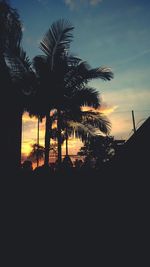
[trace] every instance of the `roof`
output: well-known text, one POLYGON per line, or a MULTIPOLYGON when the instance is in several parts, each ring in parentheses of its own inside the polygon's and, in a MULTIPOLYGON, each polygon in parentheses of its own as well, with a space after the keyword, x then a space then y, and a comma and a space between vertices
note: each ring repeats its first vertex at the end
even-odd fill
POLYGON ((139 127, 135 134, 134 134, 127 140, 126 145, 127 146, 136 144, 140 145, 140 144, 144 145, 145 143, 145 145, 150 144, 150 117, 148 117, 148 119, 140 126, 142 127, 139 127))
POLYGON ((121 177, 124 175, 126 179, 130 177, 137 177, 137 174, 142 178, 146 177, 149 173, 150 159, 149 155, 150 151, 150 116, 141 126, 136 132, 136 133, 131 136, 124 145, 121 146, 121 148, 116 155, 113 162, 114 171, 115 175, 118 171, 119 177, 121 177), (135 175, 137 172, 136 176, 135 175))

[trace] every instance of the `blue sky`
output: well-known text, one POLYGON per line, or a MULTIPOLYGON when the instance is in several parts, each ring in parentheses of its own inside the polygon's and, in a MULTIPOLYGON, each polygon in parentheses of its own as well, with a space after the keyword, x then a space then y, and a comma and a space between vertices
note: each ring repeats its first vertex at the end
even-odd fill
POLYGON ((147 118, 150 114, 150 21, 149 17, 150 11, 150 0, 54 0, 33 0, 27 1, 12 0, 11 3, 13 7, 17 8, 22 20, 24 29, 23 46, 27 53, 31 59, 36 55, 42 53, 38 47, 40 41, 50 26, 52 22, 60 18, 66 18, 75 26, 74 35, 74 39, 71 47, 71 51, 83 59, 88 61, 92 67, 104 66, 105 65, 111 67, 114 73, 115 77, 112 82, 104 82, 99 80, 92 82, 93 86, 100 90, 105 106, 115 111, 107 115, 112 123, 112 134, 120 138, 127 138, 132 129, 131 110, 135 110, 136 123, 143 119, 147 118))

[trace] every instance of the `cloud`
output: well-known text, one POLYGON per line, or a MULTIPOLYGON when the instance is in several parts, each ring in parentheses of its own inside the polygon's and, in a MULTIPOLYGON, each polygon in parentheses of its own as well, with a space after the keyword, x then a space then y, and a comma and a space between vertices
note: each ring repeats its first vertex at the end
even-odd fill
POLYGON ((36 43, 36 42, 33 37, 29 36, 27 36, 24 40, 27 45, 34 45, 35 47, 36 43))
POLYGON ((112 106, 114 105, 110 106, 106 105, 107 106, 103 105, 102 106, 100 109, 100 113, 101 111, 104 115, 108 115, 114 113, 112 112, 116 112, 114 111, 119 107, 116 105, 112 106))
POLYGON ((128 63, 136 60, 150 53, 150 49, 146 49, 144 50, 140 53, 139 54, 135 54, 135 55, 129 58, 126 58, 126 59, 116 63, 116 65, 117 67, 126 63, 128 63))
POLYGON ((26 27, 24 26, 22 26, 22 32, 26 31, 26 27))
POLYGON ((103 93, 105 101, 110 104, 108 105, 111 107, 115 107, 116 105, 118 106, 116 110, 115 110, 111 113, 107 114, 109 119, 110 119, 112 125, 112 129, 111 134, 117 138, 129 139, 129 134, 131 134, 133 129, 132 116, 131 111, 134 109, 136 126, 138 125, 139 121, 140 121, 149 117, 150 115, 150 88, 143 89, 137 88, 136 90, 132 88, 123 88, 123 89, 118 92, 118 91, 107 92, 107 91, 103 93))
POLYGON ((130 87, 128 88, 123 88, 119 91, 117 90, 116 92, 115 90, 110 92, 107 91, 103 92, 103 95, 106 102, 109 103, 110 106, 113 106, 118 105, 119 109, 118 112, 123 110, 124 111, 131 111, 132 109, 137 110, 141 110, 141 111, 145 110, 149 110, 150 102, 150 88, 134 88, 130 87))
POLYGON ((87 106, 82 107, 82 111, 93 111, 98 112, 104 115, 108 115, 113 113, 114 112, 115 112, 118 107, 117 105, 109 105, 104 102, 102 102, 101 107, 97 109, 92 108, 87 106))
POLYGON ((44 5, 48 3, 48 1, 46 0, 37 0, 40 4, 44 4, 44 5))
MULTIPOLYGON (((134 84, 129 87, 125 87, 125 78, 121 75, 114 84, 112 89, 110 91, 109 87, 111 87, 109 83, 108 84, 107 90, 103 90, 102 95, 102 105, 100 111, 101 112, 108 117, 112 125, 111 135, 115 136, 115 138, 128 139, 130 133, 132 133, 133 126, 132 121, 132 116, 131 111, 134 110, 135 114, 136 127, 140 121, 149 117, 150 115, 150 87, 148 86, 144 87, 144 86, 135 87, 134 84), (115 87, 120 88, 116 90, 115 87)), ((136 72, 134 75, 134 79, 137 79, 138 75, 144 84, 145 77, 142 78, 143 73, 136 72)), ((130 81, 130 74, 125 75, 126 80, 130 81)), ((97 82, 95 82, 94 88, 99 88, 97 82)), ((131 70, 131 77, 133 80, 133 73, 131 70)), ((148 72, 147 75, 148 77, 148 72)))
POLYGON ((103 1, 101 0, 93 0, 89 1, 90 4, 94 6, 95 6, 103 1))
POLYGON ((76 9, 78 7, 81 5, 85 5, 96 6, 102 2, 104 0, 64 0, 65 4, 72 10, 76 9))

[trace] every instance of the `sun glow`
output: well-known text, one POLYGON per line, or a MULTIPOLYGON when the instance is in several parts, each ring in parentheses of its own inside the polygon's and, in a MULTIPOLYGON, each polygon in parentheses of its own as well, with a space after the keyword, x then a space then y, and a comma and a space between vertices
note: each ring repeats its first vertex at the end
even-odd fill
MULTIPOLYGON (((37 118, 34 117, 30 118, 27 112, 23 116, 23 124, 22 143, 22 161, 25 159, 27 159, 32 149, 32 145, 36 143, 37 143, 37 118)), ((82 142, 78 139, 73 138, 69 138, 68 143, 69 153, 73 155, 76 155, 82 145, 82 142)), ((40 124, 40 145, 44 146, 45 125, 45 119, 43 119, 43 120, 40 124)), ((52 151, 50 151, 50 157, 54 158, 55 157, 56 159, 57 155, 52 151)), ((65 151, 66 147, 65 146, 65 141, 64 144, 62 146, 62 154, 65 155, 65 151)), ((56 152, 57 150, 57 142, 52 140, 51 141, 51 145, 56 144, 56 152)), ((57 126, 57 123, 54 123, 53 128, 57 126)))
MULTIPOLYGON (((32 145, 36 143, 37 143, 37 125, 38 125, 37 121, 38 121, 36 117, 29 117, 28 113, 25 113, 23 116, 23 125, 22 144, 22 152, 23 158, 28 157, 32 149, 32 145)), ((99 112, 106 116, 112 114, 116 110, 118 106, 108 106, 104 104, 99 109, 95 109, 87 107, 87 106, 82 107, 82 110, 85 111, 94 111, 99 112)), ((80 148, 83 144, 79 139, 73 138, 69 138, 68 142, 69 152, 70 154, 75 155, 77 154, 80 148)), ((40 121, 40 145, 44 146, 45 125, 45 119, 43 119, 41 123, 40 121)), ((65 152, 65 142, 62 146, 62 153, 64 156, 65 152)), ((53 125, 53 128, 57 126, 57 125, 56 121, 53 125)), ((52 144, 57 142, 51 141, 51 145, 52 144)), ((51 155, 53 154, 51 150, 51 155)))
POLYGON ((114 112, 118 107, 117 105, 115 106, 108 106, 102 105, 100 108, 96 109, 86 106, 82 107, 82 111, 93 111, 98 112, 104 115, 108 115, 114 112))

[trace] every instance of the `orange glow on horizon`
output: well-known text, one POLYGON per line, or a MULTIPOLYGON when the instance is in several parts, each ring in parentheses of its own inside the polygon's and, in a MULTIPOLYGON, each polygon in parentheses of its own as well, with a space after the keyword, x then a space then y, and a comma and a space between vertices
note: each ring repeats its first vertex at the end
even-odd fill
POLYGON ((92 108, 87 106, 82 107, 82 111, 93 111, 101 113, 105 115, 108 115, 114 112, 118 107, 117 104, 116 106, 108 107, 110 106, 107 107, 103 106, 97 109, 92 108))
MULTIPOLYGON (((23 124, 22 143, 22 160, 27 159, 29 155, 32 150, 32 145, 36 143, 37 143, 37 118, 35 117, 30 118, 27 112, 23 116, 23 124)), ((80 148, 83 144, 79 139, 71 138, 68 141, 68 146, 70 155, 71 154, 76 155, 80 148)), ((45 125, 45 119, 43 119, 43 120, 40 124, 40 145, 44 146, 45 125)), ((65 155, 65 141, 64 144, 62 146, 62 154, 65 155)), ((58 143, 55 141, 51 140, 51 144, 58 143)), ((53 152, 51 150, 50 155, 51 156, 53 156, 53 152)), ((55 127, 56 127, 57 124, 56 123, 52 126, 55 127)))
MULTIPOLYGON (((36 143, 37 143, 37 127, 38 123, 37 122, 37 118, 35 117, 30 118, 27 112, 23 116, 23 123, 22 144, 22 158, 24 159, 28 157, 32 149, 32 145, 36 143)), ((81 109, 84 111, 88 111, 92 110, 98 112, 99 112, 104 115, 109 115, 108 120, 109 118, 112 124, 112 130, 111 135, 115 136, 115 133, 118 137, 120 133, 120 129, 122 129, 122 132, 126 132, 127 129, 130 129, 130 121, 128 120, 122 120, 122 116, 114 114, 114 113, 118 107, 117 105, 112 106, 108 106, 104 103, 99 109, 93 109, 86 106, 81 109)), ((69 154, 71 154, 76 155, 83 144, 81 140, 73 138, 68 139, 69 154)), ((44 118, 40 124, 40 145, 44 146, 45 125, 45 120, 44 118)), ((65 155, 65 141, 62 147, 62 154, 65 155)), ((57 123, 55 123, 52 127, 56 127, 57 123)), ((120 137, 124 138, 124 134, 120 137)), ((51 140, 51 144, 55 142, 51 140)), ((52 151, 51 153, 50 151, 51 155, 52 157, 52 151)))

